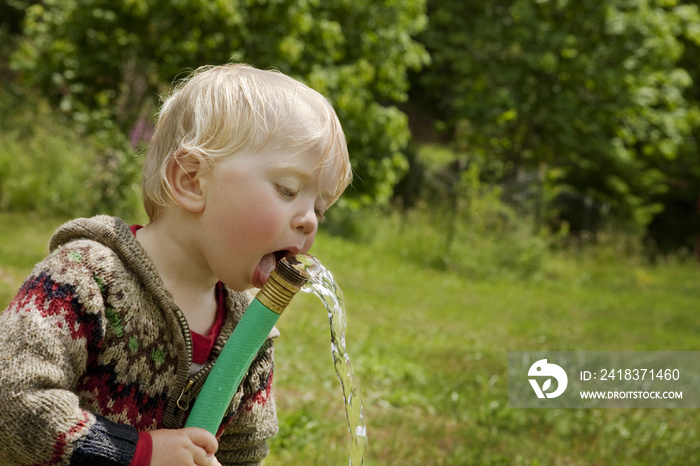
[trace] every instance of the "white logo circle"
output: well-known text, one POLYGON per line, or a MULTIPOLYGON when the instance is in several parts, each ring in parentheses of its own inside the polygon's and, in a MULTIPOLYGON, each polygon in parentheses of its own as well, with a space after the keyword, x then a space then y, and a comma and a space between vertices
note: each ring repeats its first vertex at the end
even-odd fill
POLYGON ((547 359, 541 359, 532 364, 528 372, 528 377, 548 377, 543 383, 541 388, 536 379, 529 378, 529 381, 538 398, 555 398, 561 395, 566 389, 568 382, 568 377, 565 371, 558 365, 547 362, 547 359), (557 387, 555 391, 551 392, 546 392, 551 388, 552 377, 557 380, 557 387))

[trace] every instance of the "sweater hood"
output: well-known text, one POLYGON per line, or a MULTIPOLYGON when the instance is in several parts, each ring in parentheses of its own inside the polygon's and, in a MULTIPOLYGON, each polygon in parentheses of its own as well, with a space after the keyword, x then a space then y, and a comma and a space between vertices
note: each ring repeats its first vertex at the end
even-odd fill
POLYGON ((59 227, 52 236, 49 243, 49 248, 51 252, 72 241, 84 239, 99 242, 118 253, 123 258, 132 261, 135 255, 134 251, 144 252, 140 245, 131 232, 130 228, 121 218, 101 215, 89 218, 80 218, 72 220, 59 227))
POLYGON ((154 264, 148 259, 148 255, 131 231, 130 226, 120 218, 103 215, 87 218, 80 218, 67 222, 56 230, 49 241, 49 249, 52 253, 57 249, 73 241, 82 240, 88 240, 100 243, 116 253, 129 269, 133 270, 148 289, 162 304, 172 302, 172 295, 165 289, 159 273, 154 264))

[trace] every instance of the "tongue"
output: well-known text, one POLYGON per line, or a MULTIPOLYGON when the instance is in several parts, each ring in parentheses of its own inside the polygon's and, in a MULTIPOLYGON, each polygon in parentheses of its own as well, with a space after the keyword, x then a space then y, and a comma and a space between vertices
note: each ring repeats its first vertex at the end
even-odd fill
POLYGON ((260 283, 253 283, 257 288, 261 287, 266 282, 276 265, 276 258, 275 254, 271 253, 264 256, 263 257, 260 262, 258 268, 257 281, 260 283))

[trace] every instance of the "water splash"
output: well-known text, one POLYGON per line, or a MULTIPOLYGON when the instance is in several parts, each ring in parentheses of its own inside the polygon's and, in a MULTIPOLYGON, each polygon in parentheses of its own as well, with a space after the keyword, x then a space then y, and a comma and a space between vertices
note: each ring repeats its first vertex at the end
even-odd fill
POLYGON ((314 294, 322 300, 328 313, 331 336, 331 348, 334 366, 337 377, 341 385, 345 402, 345 411, 351 438, 350 457, 349 462, 350 466, 362 465, 367 442, 366 429, 364 421, 361 394, 358 383, 354 375, 346 349, 345 337, 346 323, 346 313, 342 291, 329 271, 314 256, 304 255, 302 260, 311 278, 301 290, 305 292, 314 294))

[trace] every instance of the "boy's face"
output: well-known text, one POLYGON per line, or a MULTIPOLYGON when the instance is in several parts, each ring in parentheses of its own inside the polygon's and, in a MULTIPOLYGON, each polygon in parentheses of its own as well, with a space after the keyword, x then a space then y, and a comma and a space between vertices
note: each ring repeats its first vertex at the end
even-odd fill
POLYGON ((308 152, 296 154, 283 149, 264 150, 252 155, 238 155, 219 163, 204 176, 206 203, 202 216, 203 225, 200 246, 203 259, 214 275, 232 289, 239 291, 263 285, 277 261, 283 257, 309 251, 313 243, 320 219, 328 207, 323 200, 332 199, 336 188, 340 168, 335 166, 320 168, 318 156, 308 152))

